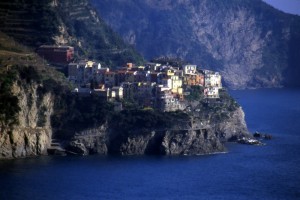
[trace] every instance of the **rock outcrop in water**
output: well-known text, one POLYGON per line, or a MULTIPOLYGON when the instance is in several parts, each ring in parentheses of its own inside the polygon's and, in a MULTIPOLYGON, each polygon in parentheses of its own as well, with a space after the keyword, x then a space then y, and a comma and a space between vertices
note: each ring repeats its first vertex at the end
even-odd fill
POLYGON ((82 133, 74 137, 67 147, 67 150, 75 153, 84 155, 93 154, 108 154, 131 155, 159 154, 162 155, 193 155, 206 154, 216 152, 221 152, 225 151, 224 145, 220 141, 212 130, 201 129, 197 130, 179 130, 144 130, 143 133, 138 131, 130 135, 125 136, 120 133, 112 133, 115 134, 119 134, 115 137, 112 137, 111 132, 96 132, 96 134, 90 135, 86 135, 82 133))

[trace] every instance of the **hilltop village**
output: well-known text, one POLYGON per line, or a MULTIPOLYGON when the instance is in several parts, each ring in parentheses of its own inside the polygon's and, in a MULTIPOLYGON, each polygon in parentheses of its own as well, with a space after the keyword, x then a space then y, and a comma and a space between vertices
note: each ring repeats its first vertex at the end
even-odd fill
MULTIPOLYGON (((74 48, 67 46, 41 46, 36 53, 53 63, 62 64, 67 68, 67 76, 74 88, 73 92, 82 95, 94 94, 104 98, 109 101, 119 102, 123 100, 134 102, 143 107, 149 107, 164 111, 186 110, 187 105, 185 98, 191 94, 187 88, 195 86, 201 86, 204 98, 211 99, 215 99, 219 98, 219 91, 222 87, 221 76, 218 72, 214 72, 209 70, 200 69, 195 65, 186 65, 179 67, 174 67, 168 64, 164 65, 156 63, 148 63, 142 66, 137 66, 133 63, 128 63, 121 67, 115 67, 111 69, 107 67, 102 67, 100 63, 84 60, 76 62, 73 61, 74 48)), ((120 109, 122 109, 122 103, 118 104, 120 109)))

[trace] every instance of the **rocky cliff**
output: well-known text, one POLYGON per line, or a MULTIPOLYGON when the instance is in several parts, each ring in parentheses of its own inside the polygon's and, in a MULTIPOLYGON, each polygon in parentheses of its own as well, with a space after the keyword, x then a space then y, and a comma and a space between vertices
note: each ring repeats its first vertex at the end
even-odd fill
POLYGON ((117 0, 113 2, 107 0, 91 0, 107 23, 123 37, 126 41, 135 46, 148 59, 163 55, 167 56, 180 57, 203 68, 209 68, 221 72, 227 85, 232 88, 248 88, 294 86, 299 86, 300 82, 294 74, 300 74, 299 60, 300 56, 298 48, 300 44, 300 17, 286 14, 275 9, 260 0, 229 0, 225 1, 211 0, 168 0, 164 1, 156 0, 147 1, 141 0, 117 0))
POLYGON ((113 118, 100 126, 96 128, 89 128, 78 131, 74 131, 73 136, 64 142, 66 149, 71 152, 84 155, 91 154, 108 154, 131 155, 157 154, 162 155, 196 155, 227 151, 225 150, 224 143, 231 140, 233 141, 244 136, 248 136, 247 126, 244 120, 244 113, 240 107, 231 99, 223 99, 222 103, 223 107, 219 107, 220 103, 216 104, 212 102, 204 105, 199 102, 194 102, 190 112, 186 113, 158 113, 151 111, 127 111, 125 110, 120 113, 116 113, 113 118))
POLYGON ((22 85, 15 82, 12 89, 14 95, 18 98, 19 102, 19 106, 21 109, 17 116, 18 126, 12 129, 1 129, 0 136, 0 158, 11 158, 32 156, 43 155, 47 154, 47 149, 50 145, 52 136, 52 130, 50 121, 50 117, 53 111, 53 105, 54 101, 53 97, 50 92, 42 96, 39 96, 38 91, 39 86, 35 83, 28 85, 22 85))
POLYGON ((0 32, 0 158, 13 158, 42 155, 47 154, 47 148, 50 146, 52 137, 52 127, 51 118, 55 111, 55 102, 59 101, 59 97, 68 88, 68 84, 63 74, 62 74, 45 64, 43 60, 27 48, 21 45, 10 37, 0 32))

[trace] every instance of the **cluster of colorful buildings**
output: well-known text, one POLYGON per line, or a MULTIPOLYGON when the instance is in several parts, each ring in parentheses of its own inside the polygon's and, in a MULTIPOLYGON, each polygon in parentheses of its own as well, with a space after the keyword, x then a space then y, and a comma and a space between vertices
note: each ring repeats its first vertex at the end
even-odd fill
POLYGON ((148 63, 143 66, 136 66, 132 63, 128 63, 123 67, 119 67, 113 70, 109 68, 103 67, 98 63, 91 61, 81 61, 76 63, 70 63, 68 66, 68 79, 72 82, 75 87, 74 92, 77 92, 83 95, 93 93, 109 100, 121 100, 123 99, 135 102, 144 107, 150 107, 165 111, 183 110, 187 108, 185 97, 189 93, 184 90, 189 86, 202 86, 204 89, 205 98, 219 98, 219 89, 222 88, 220 73, 207 70, 198 70, 196 65, 186 65, 182 67, 173 67, 169 65, 163 65, 155 63, 148 63))
POLYGON ((42 45, 37 50, 38 54, 52 64, 58 67, 67 68, 68 79, 74 84, 74 91, 82 95, 93 93, 102 97, 108 100, 115 100, 117 102, 123 99, 129 101, 135 102, 144 107, 150 107, 165 111, 183 110, 187 108, 185 97, 189 95, 188 86, 203 86, 205 99, 214 99, 219 98, 219 89, 222 88, 221 75, 217 72, 206 70, 199 70, 196 65, 187 65, 180 67, 175 67, 168 65, 163 65, 155 63, 148 63, 143 66, 136 66, 132 63, 128 63, 124 66, 112 70, 106 67, 102 67, 100 63, 89 61, 84 61, 74 62, 74 48, 70 46, 62 46, 42 45))

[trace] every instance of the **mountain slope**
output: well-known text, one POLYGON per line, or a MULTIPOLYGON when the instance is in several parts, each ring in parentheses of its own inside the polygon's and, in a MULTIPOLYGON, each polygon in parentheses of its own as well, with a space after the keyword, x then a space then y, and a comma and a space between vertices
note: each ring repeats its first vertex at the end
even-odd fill
POLYGON ((227 0, 223 1, 213 0, 168 0, 164 1, 156 0, 129 0, 125 1, 116 0, 112 3, 108 0, 97 1, 92 0, 93 5, 98 9, 101 15, 112 28, 122 35, 124 39, 133 45, 148 59, 162 55, 174 56, 183 58, 202 67, 221 71, 228 86, 232 88, 239 88, 291 86, 300 86, 300 81, 296 81, 296 74, 300 74, 299 62, 300 58, 299 48, 300 38, 300 17, 286 14, 275 9, 260 0, 227 0))
POLYGON ((22 43, 31 47, 36 48, 43 44, 71 45, 75 47, 75 51, 78 52, 77 56, 83 58, 96 59, 107 65, 120 65, 127 62, 142 62, 143 58, 129 45, 124 42, 110 27, 106 25, 102 19, 98 17, 97 12, 92 8, 87 0, 76 1, 38 0, 4 0, 0 2, 0 30, 22 43))

